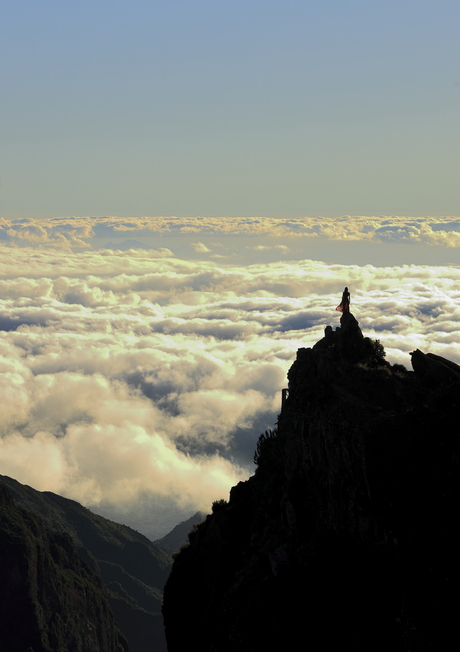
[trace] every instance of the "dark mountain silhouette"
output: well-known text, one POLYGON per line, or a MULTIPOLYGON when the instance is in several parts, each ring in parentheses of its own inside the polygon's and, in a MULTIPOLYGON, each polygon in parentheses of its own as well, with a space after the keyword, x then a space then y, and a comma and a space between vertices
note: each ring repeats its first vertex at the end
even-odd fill
POLYGON ((356 652, 447 650, 457 641, 460 569, 460 529, 458 505, 460 494, 460 455, 458 418, 460 406, 460 366, 441 357, 416 351, 411 354, 413 371, 387 363, 381 342, 364 337, 352 313, 343 313, 339 329, 326 328, 325 337, 312 348, 300 349, 288 375, 290 388, 275 429, 260 436, 255 454, 256 474, 231 489, 229 502, 214 503, 213 514, 189 534, 189 542, 176 557, 165 589, 163 609, 169 652, 181 652, 190 647, 190 632, 199 632, 199 647, 204 652, 265 652, 269 650, 298 650, 352 649, 356 652))
POLYGON ((110 608, 106 589, 101 579, 94 574, 82 560, 71 537, 67 535, 49 531, 44 527, 42 519, 18 506, 14 501, 4 484, 0 484, 0 648, 6 652, 127 652, 128 645, 117 626, 110 608))
MULTIPOLYGON (((0 476, 0 486, 6 487, 16 503, 28 512, 38 516, 35 521, 42 523, 43 529, 67 534, 81 559, 85 561, 91 570, 102 578, 107 590, 107 597, 116 620, 129 644, 130 652, 161 652, 166 650, 161 612, 163 587, 170 571, 171 557, 145 537, 127 526, 118 524, 93 513, 76 502, 50 492, 40 492, 5 476, 0 476)), ((55 647, 52 652, 62 649, 55 647)), ((35 652, 40 651, 32 646, 35 652)), ((111 652, 117 648, 109 648, 111 652)))

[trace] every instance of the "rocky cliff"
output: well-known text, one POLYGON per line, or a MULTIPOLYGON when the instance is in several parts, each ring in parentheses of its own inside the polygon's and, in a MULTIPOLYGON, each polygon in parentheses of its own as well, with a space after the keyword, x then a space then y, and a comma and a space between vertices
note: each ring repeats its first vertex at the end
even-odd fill
POLYGON ((327 327, 323 338, 312 348, 300 349, 288 374, 290 394, 284 403, 276 429, 260 436, 255 455, 256 471, 253 477, 231 489, 229 503, 215 503, 213 513, 189 535, 190 543, 177 555, 166 587, 163 608, 169 652, 182 651, 190 646, 190 632, 196 632, 203 652, 255 652, 282 649, 319 650, 348 647, 356 651, 451 649, 458 637, 457 628, 460 536, 458 504, 460 495, 460 455, 458 417, 460 405, 460 366, 441 357, 416 351, 411 354, 413 371, 386 362, 381 344, 364 337, 353 314, 343 314, 340 328, 327 327))

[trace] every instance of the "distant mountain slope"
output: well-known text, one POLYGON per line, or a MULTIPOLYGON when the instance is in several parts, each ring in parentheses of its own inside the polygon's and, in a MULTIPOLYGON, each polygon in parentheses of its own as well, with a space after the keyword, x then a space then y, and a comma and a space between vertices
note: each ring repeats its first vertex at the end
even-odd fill
POLYGON ((41 518, 17 505, 6 487, 0 483, 0 650, 7 652, 121 652, 128 650, 126 641, 115 623, 103 582, 82 561, 70 536, 46 530, 41 518))
POLYGON ((163 537, 155 541, 154 543, 168 554, 172 554, 175 552, 179 551, 182 546, 188 543, 187 535, 192 529, 194 525, 203 522, 206 517, 205 513, 199 511, 187 520, 183 521, 173 528, 173 530, 163 537))
POLYGON ((117 621, 129 643, 131 652, 166 652, 161 611, 163 588, 170 571, 171 559, 165 552, 141 534, 124 525, 118 524, 93 513, 76 502, 50 492, 40 492, 9 477, 0 475, 0 483, 6 486, 16 502, 25 509, 39 515, 48 529, 68 533, 77 545, 80 555, 94 571, 100 574, 109 591, 109 600, 117 621))

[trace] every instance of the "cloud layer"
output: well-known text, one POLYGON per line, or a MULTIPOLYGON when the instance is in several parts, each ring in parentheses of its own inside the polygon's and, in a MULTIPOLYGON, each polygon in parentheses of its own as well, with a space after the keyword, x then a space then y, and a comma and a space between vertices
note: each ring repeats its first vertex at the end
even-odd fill
MULTIPOLYGON (((432 245, 452 248, 460 246, 460 218, 447 216, 438 217, 370 216, 345 216, 336 217, 307 217, 286 219, 262 217, 258 218, 232 217, 147 217, 143 218, 91 217, 52 218, 39 220, 30 219, 8 220, 0 218, 0 240, 21 245, 28 244, 69 248, 89 248, 93 238, 141 238, 155 235, 168 236, 193 236, 195 240, 189 244, 198 253, 209 253, 213 250, 206 244, 196 239, 199 235, 224 237, 235 236, 286 238, 318 238, 339 241, 361 241, 365 242, 432 245)), ((248 247, 257 248, 256 244, 248 247)))
MULTIPOLYGON (((379 338, 385 346, 389 360, 410 366, 409 352, 418 347, 460 362, 460 268, 407 265, 380 269, 372 266, 332 265, 311 260, 240 266, 208 260, 181 260, 164 249, 119 251, 82 249, 79 253, 52 248, 0 246, 0 382, 4 405, 0 418, 0 472, 43 490, 53 490, 90 505, 99 501, 130 502, 145 494, 173 498, 177 503, 209 508, 210 501, 226 496, 230 487, 252 471, 252 455, 258 434, 275 423, 288 369, 299 347, 312 345, 321 337, 326 324, 338 325, 340 315, 334 311, 346 284, 352 292, 352 309, 366 335, 379 338)), ((243 239, 240 246, 254 246, 243 239)))

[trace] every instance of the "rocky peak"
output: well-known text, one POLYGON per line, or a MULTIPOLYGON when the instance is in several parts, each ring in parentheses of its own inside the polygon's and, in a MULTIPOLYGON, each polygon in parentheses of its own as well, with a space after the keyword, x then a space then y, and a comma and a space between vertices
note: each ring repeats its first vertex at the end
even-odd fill
POLYGON ((275 429, 260 436, 255 456, 256 472, 249 480, 234 487, 227 505, 221 505, 190 537, 190 544, 178 555, 165 591, 164 612, 169 651, 183 650, 186 641, 182 633, 198 629, 201 633, 200 649, 212 652, 257 652, 269 649, 296 649, 301 638, 309 649, 320 651, 328 647, 350 647, 357 651, 448 649, 450 638, 456 634, 456 612, 460 601, 447 590, 460 580, 458 504, 460 493, 458 414, 460 399, 460 367, 446 359, 417 351, 412 354, 413 372, 386 362, 381 342, 364 337, 353 314, 344 313, 339 328, 326 327, 324 337, 311 348, 302 348, 288 373, 289 395, 284 404, 275 429))

